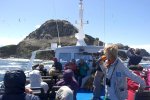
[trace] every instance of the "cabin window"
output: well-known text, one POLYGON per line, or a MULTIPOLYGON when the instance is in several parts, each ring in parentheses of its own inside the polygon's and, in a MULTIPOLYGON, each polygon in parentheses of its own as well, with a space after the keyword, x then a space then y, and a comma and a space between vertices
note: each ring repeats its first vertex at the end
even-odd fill
POLYGON ((61 61, 66 62, 67 62, 71 60, 71 53, 60 53, 59 56, 60 61, 63 62, 61 61))
POLYGON ((81 58, 85 60, 85 61, 92 60, 92 56, 90 55, 86 55, 82 53, 76 53, 75 52, 74 57, 76 60, 82 59, 81 58))

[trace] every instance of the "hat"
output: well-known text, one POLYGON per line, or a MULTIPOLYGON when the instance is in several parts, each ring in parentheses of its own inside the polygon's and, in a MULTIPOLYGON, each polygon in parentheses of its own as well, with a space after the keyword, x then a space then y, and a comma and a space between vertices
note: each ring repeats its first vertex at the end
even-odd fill
POLYGON ((70 69, 66 69, 65 71, 64 69, 63 76, 65 78, 72 78, 74 75, 73 71, 70 69))
POLYGON ((67 86, 62 86, 56 93, 56 100, 73 100, 73 91, 67 86))
POLYGON ((7 71, 4 76, 4 81, 5 91, 6 93, 10 93, 10 92, 12 93, 15 92, 13 93, 18 92, 16 93, 20 92, 21 92, 21 93, 25 91, 26 76, 25 75, 23 71, 21 70, 10 70, 12 71, 7 71))
POLYGON ((39 70, 34 70, 30 72, 30 81, 31 87, 40 87, 42 85, 40 85, 42 80, 41 79, 41 75, 39 70))

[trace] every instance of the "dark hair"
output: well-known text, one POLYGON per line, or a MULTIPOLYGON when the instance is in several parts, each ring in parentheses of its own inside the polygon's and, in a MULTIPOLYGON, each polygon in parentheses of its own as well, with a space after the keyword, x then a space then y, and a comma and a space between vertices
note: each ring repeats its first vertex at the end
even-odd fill
POLYGON ((141 51, 140 49, 135 49, 135 54, 140 55, 141 51))
POLYGON ((129 69, 131 70, 138 71, 142 71, 143 69, 143 67, 135 66, 130 66, 129 69))

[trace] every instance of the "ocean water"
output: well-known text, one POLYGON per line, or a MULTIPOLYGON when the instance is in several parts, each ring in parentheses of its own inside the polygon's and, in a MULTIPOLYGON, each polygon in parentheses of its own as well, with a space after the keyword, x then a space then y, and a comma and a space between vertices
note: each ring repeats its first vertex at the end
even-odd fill
POLYGON ((25 71, 28 71, 32 68, 28 68, 29 59, 23 59, 11 58, 13 59, 10 58, 8 59, 0 59, 0 81, 2 81, 5 73, 7 71, 19 69, 21 69, 25 71))
MULTIPOLYGON (((19 69, 23 70, 25 72, 26 76, 28 76, 30 71, 33 69, 27 65, 29 65, 29 61, 31 60, 27 59, 14 58, 2 59, 0 57, 0 83, 2 81, 5 73, 7 71, 19 69)), ((48 60, 50 61, 44 61, 39 59, 35 59, 33 63, 33 65, 38 64, 40 63, 44 65, 44 69, 45 67, 48 71, 50 69, 53 63, 53 61, 48 60)))

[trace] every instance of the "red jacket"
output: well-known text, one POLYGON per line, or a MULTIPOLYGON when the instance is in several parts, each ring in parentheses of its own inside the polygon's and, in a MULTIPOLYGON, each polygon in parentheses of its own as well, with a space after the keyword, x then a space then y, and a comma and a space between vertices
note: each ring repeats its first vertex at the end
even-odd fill
MULTIPOLYGON (((128 77, 127 81, 128 85, 128 99, 126 100, 134 100, 134 95, 136 91, 137 89, 138 91, 139 86, 140 85, 130 79, 128 77)), ((144 79, 140 74, 140 72, 138 71, 133 71, 134 73, 144 79)))

